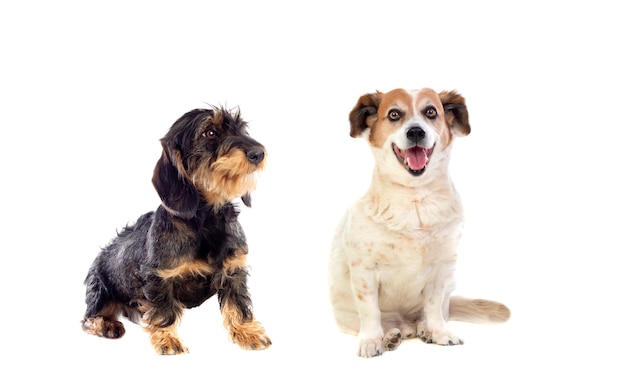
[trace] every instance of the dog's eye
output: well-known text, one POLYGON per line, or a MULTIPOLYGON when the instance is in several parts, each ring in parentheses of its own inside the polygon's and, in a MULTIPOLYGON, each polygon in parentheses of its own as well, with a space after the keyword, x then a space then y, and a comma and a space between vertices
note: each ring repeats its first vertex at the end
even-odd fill
POLYGON ((215 130, 211 129, 209 129, 204 132, 203 132, 202 136, 205 137, 209 137, 211 138, 216 136, 216 134, 215 130))
POLYGON ((399 110, 395 109, 393 109, 389 111, 387 117, 392 121, 396 121, 400 119, 402 115, 402 114, 399 110))
POLYGON ((428 106, 423 112, 423 113, 426 117, 430 119, 434 119, 436 118, 438 114, 436 108, 432 106, 428 106))

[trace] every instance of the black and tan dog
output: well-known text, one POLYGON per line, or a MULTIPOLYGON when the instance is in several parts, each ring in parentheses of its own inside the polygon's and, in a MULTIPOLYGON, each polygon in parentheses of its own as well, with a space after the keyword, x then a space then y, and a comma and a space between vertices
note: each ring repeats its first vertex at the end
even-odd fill
POLYGON ((81 326, 87 333, 108 338, 120 338, 126 331, 118 318, 121 314, 133 322, 141 324, 150 335, 151 343, 159 354, 181 354, 189 351, 177 336, 177 328, 185 308, 197 307, 216 293, 226 327, 233 341, 245 349, 263 349, 272 345, 263 327, 253 316, 251 299, 247 286, 247 241, 238 219, 238 211, 233 201, 240 197, 246 206, 250 207, 250 192, 255 188, 258 173, 265 165, 266 149, 248 135, 246 122, 237 113, 216 107, 190 111, 176 121, 161 141, 163 152, 155 167, 152 181, 162 201, 156 211, 143 214, 134 225, 127 226, 102 250, 93 263, 85 280, 87 309, 81 326))

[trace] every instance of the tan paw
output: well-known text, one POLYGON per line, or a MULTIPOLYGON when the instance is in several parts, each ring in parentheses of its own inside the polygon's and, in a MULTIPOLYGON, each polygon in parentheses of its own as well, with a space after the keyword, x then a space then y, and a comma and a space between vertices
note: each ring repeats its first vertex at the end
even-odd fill
POLYGON ((173 355, 184 354, 189 352, 188 348, 184 345, 182 343, 178 338, 169 336, 171 337, 163 337, 156 342, 153 342, 153 346, 155 350, 158 354, 165 355, 173 355))
POLYGON ((263 327, 260 323, 256 321, 250 322, 242 325, 238 328, 231 332, 232 341, 244 349, 257 350, 265 349, 271 346, 272 343, 269 337, 267 336, 263 327))
POLYGON ((113 339, 121 338, 125 333, 125 329, 122 323, 116 320, 112 320, 106 319, 102 317, 97 317, 95 318, 87 318, 82 321, 82 327, 84 331, 90 334, 95 335, 101 337, 113 339))

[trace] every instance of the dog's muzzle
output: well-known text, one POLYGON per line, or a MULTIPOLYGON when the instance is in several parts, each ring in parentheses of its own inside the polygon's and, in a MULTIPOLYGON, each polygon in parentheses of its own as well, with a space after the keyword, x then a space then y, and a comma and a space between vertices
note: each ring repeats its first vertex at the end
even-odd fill
POLYGON ((412 147, 405 149, 401 149, 396 145, 392 143, 392 147, 397 159, 411 175, 416 176, 423 174, 426 169, 432 153, 434 149, 434 145, 430 148, 426 148, 419 146, 419 143, 423 141, 426 136, 426 132, 419 126, 411 126, 406 133, 406 137, 413 145, 412 147))

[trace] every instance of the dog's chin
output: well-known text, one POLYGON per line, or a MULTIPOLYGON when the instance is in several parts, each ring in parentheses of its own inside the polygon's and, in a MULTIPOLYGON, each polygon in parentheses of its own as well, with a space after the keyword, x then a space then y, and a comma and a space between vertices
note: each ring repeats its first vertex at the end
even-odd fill
POLYGON ((396 144, 392 144, 393 151, 399 163, 403 165, 407 172, 414 176, 421 176, 426 170, 435 146, 428 149, 422 147, 416 146, 406 149, 400 149, 396 144))

